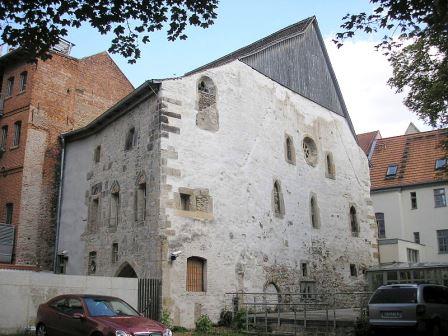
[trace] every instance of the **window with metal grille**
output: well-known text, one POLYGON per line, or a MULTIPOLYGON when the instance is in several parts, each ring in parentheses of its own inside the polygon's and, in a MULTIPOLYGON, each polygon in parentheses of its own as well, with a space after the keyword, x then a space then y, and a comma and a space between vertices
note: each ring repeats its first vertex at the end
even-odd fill
POLYGON ((90 252, 89 251, 88 268, 88 274, 94 274, 96 273, 97 265, 96 261, 97 253, 94 251, 90 252))
POLYGON ((388 166, 386 173, 386 178, 392 178, 396 176, 398 169, 398 165, 394 164, 392 164, 388 166))
POLYGON ((378 229, 378 238, 384 238, 386 237, 385 232, 385 224, 384 213, 375 213, 376 220, 378 229))
POLYGON ((19 146, 20 142, 21 132, 21 121, 18 121, 14 123, 14 127, 13 142, 13 147, 15 147, 19 146))
POLYGON ((438 248, 440 254, 444 254, 448 253, 448 230, 437 230, 438 248))
POLYGON ((196 257, 191 257, 187 259, 187 282, 186 287, 188 292, 205 292, 205 272, 206 260, 202 258, 196 257))
POLYGON ((112 246, 112 263, 114 263, 118 262, 118 243, 113 243, 112 246))
POLYGON ((446 200, 445 189, 443 188, 437 188, 439 189, 434 189, 434 195, 435 207, 445 207, 446 205, 446 200))
POLYGON ((5 224, 12 224, 13 220, 13 203, 7 203, 5 207, 5 224))
POLYGON ((420 233, 418 232, 413 232, 414 240, 414 242, 420 244, 420 233))
POLYGON ((411 209, 417 209, 417 199, 416 192, 412 192, 410 193, 411 201, 411 209))
POLYGON ((20 74, 20 92, 24 92, 26 90, 27 82, 27 72, 25 71, 20 74))

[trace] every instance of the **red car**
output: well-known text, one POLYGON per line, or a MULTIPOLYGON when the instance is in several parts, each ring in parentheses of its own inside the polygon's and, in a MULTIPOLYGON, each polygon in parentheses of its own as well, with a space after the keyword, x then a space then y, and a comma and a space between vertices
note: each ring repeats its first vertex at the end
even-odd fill
POLYGON ((55 297, 46 303, 40 305, 37 312, 36 335, 39 336, 151 336, 172 336, 172 332, 162 324, 142 316, 128 304, 122 300, 118 298, 108 296, 92 295, 63 295, 55 297))

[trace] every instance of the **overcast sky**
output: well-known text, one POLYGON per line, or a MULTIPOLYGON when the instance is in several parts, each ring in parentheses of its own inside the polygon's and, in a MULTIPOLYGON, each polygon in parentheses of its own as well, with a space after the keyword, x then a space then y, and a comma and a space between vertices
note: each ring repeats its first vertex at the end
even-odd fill
MULTIPOLYGON (((341 1, 325 0, 306 1, 302 0, 221 0, 216 23, 208 29, 190 28, 186 31, 189 37, 186 41, 168 42, 164 32, 158 32, 152 35, 151 44, 142 46, 142 58, 131 66, 122 56, 113 55, 114 59, 136 87, 148 79, 178 76, 259 39, 280 29, 310 16, 316 15, 322 33, 326 42, 332 63, 357 134, 379 129, 383 137, 403 134, 408 125, 412 120, 422 131, 430 128, 408 111, 402 103, 403 96, 396 94, 386 83, 391 73, 387 60, 381 53, 374 51, 375 37, 360 35, 348 42, 340 49, 335 48, 331 40, 336 32, 340 31, 341 18, 347 13, 355 13, 369 10, 370 6, 367 0, 345 0, 341 1)), ((71 55, 77 57, 82 57, 108 49, 112 36, 102 36, 85 25, 80 29, 70 31, 68 39, 76 44, 71 55)))

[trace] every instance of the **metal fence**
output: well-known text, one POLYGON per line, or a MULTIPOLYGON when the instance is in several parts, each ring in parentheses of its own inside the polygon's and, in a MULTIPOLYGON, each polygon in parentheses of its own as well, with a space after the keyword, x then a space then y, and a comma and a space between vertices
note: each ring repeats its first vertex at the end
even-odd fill
POLYGON ((356 320, 366 312, 368 300, 372 293, 370 292, 351 292, 319 293, 257 293, 240 292, 236 293, 226 293, 228 306, 231 306, 234 318, 239 310, 240 314, 245 320, 245 330, 249 333, 255 330, 264 334, 275 333, 271 330, 288 326, 290 333, 295 335, 299 328, 304 329, 317 326, 322 327, 326 327, 328 330, 333 329, 340 325, 346 326, 353 325, 356 320))
POLYGON ((138 311, 142 313, 146 317, 150 318, 154 320, 160 320, 161 312, 161 279, 138 279, 138 311))

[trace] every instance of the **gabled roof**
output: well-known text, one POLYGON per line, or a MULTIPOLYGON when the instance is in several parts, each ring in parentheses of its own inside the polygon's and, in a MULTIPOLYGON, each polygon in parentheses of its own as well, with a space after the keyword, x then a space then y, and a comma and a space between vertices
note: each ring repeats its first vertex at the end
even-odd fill
POLYGON ((378 130, 376 131, 359 134, 357 136, 358 143, 361 148, 365 153, 368 157, 371 150, 375 140, 377 136, 381 137, 379 132, 378 130))
POLYGON ((223 65, 230 62, 238 60, 246 64, 255 70, 281 85, 344 117, 347 121, 350 128, 356 140, 354 129, 338 84, 315 17, 313 16, 278 31, 251 44, 187 73, 188 75, 223 65))
POLYGON ((370 162, 371 166, 370 168, 371 188, 372 191, 391 188, 431 183, 448 180, 442 172, 435 170, 435 162, 437 159, 444 158, 446 154, 441 145, 441 141, 448 139, 448 129, 437 130, 393 137, 378 139, 370 162), (386 173, 388 166, 394 164, 398 166, 396 177, 386 178, 386 173))

